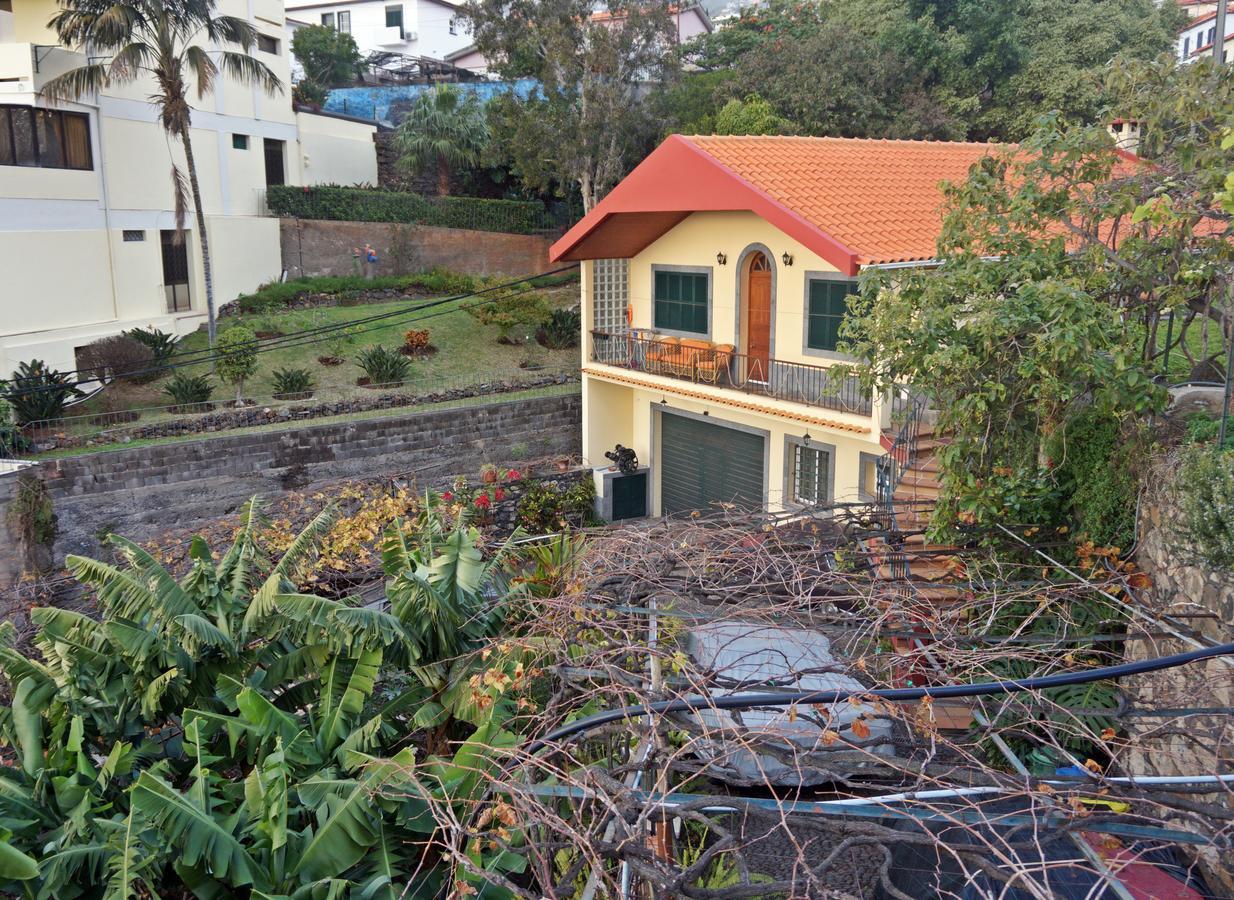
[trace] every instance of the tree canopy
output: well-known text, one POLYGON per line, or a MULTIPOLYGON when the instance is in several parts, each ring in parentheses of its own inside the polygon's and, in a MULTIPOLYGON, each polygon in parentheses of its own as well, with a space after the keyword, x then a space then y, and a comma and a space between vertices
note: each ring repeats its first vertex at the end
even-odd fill
POLYGON ((329 87, 352 84, 363 69, 363 59, 352 35, 324 25, 307 25, 296 30, 291 41, 292 52, 304 70, 304 78, 295 86, 296 100, 314 105, 324 103, 329 87))

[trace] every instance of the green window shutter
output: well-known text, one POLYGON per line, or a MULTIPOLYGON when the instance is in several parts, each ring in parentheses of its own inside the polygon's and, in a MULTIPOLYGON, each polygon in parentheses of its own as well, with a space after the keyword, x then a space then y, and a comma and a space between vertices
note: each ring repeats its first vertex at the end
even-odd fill
POLYGON ((656 271, 654 277, 654 328, 693 333, 704 335, 708 333, 708 275, 704 273, 695 273, 668 271, 656 271))
POLYGON ((808 348, 835 352, 840 339, 840 327, 847 310, 849 296, 857 292, 857 282, 828 279, 816 279, 809 282, 806 344, 808 348))

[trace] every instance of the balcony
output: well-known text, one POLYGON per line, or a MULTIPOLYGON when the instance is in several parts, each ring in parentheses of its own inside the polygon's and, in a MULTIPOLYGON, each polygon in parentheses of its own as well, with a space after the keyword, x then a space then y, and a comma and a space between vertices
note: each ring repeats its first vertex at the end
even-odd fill
POLYGON ((679 380, 729 389, 747 394, 862 416, 870 416, 873 411, 873 395, 855 376, 838 377, 827 367, 758 357, 737 353, 731 345, 676 338, 650 337, 637 333, 616 333, 592 331, 591 362, 679 380))
POLYGON ((82 54, 57 46, 17 42, 0 44, 0 80, 8 90, 4 92, 38 92, 48 80, 67 71, 79 67, 86 61, 82 54))

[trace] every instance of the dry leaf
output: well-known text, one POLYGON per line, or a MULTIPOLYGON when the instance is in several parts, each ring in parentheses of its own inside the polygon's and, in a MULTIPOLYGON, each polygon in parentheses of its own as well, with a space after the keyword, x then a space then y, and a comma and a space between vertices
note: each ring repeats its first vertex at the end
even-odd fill
POLYGON ((851 724, 851 729, 858 738, 863 740, 869 737, 871 732, 869 727, 862 718, 858 718, 851 724))

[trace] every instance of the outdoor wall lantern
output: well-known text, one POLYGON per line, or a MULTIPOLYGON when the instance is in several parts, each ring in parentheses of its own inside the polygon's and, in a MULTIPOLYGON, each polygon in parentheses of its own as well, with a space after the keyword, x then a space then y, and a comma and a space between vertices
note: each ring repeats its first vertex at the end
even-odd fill
POLYGON ((660 405, 664 406, 668 406, 667 401, 663 396, 660 402, 660 405))
POLYGON ((811 442, 811 436, 808 431, 804 434, 803 440, 804 446, 809 447, 811 442))
POLYGON ((716 258, 718 265, 723 266, 727 264, 727 258, 726 254, 722 251, 717 253, 716 258))
POLYGON ((789 252, 785 251, 782 256, 782 262, 785 267, 789 267, 793 265, 794 258, 789 252))

